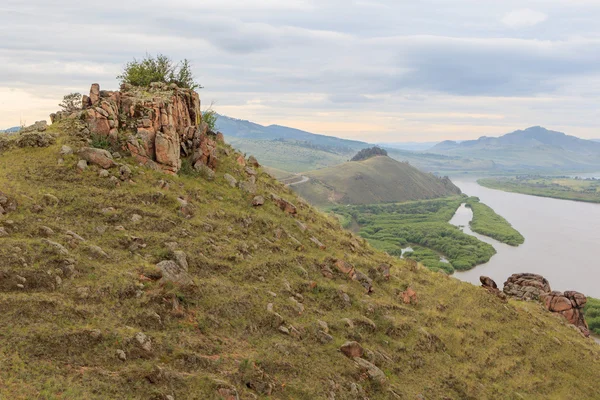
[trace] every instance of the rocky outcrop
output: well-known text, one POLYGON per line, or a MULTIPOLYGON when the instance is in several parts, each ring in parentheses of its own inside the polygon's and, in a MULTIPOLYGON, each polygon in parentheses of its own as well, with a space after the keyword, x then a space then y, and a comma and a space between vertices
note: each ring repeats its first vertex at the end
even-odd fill
POLYGON ((495 281, 492 279, 486 276, 481 276, 480 279, 483 288, 484 288, 489 292, 497 296, 498 297, 502 300, 506 300, 507 298, 506 294, 499 289, 495 281))
POLYGON ((504 292, 507 296, 514 297, 524 300, 539 300, 543 294, 551 292, 551 289, 548 281, 543 277, 539 275, 530 273, 520 273, 518 274, 513 274, 504 284, 504 292))
POLYGON ((199 170, 202 164, 214 170, 217 164, 217 133, 212 132, 202 120, 199 95, 194 90, 179 88, 175 84, 154 83, 148 88, 138 88, 124 83, 119 91, 102 91, 97 83, 92 85, 88 96, 83 96, 82 111, 68 115, 62 112, 51 115, 52 122, 75 116, 84 121, 87 127, 83 130, 89 134, 108 139, 113 143, 125 142, 125 146, 138 161, 152 168, 174 174, 181 168, 183 158, 189 158, 192 166, 199 170))
MULTIPOLYGON (((545 278, 537 274, 525 273, 513 274, 504 284, 504 293, 509 296, 522 300, 540 300, 550 312, 557 313, 565 317, 568 322, 580 329, 583 334, 587 337, 590 335, 589 328, 584 318, 583 309, 587 301, 586 296, 581 293, 573 291, 561 292, 551 290, 549 283, 545 278)), ((494 281, 486 277, 480 277, 483 286, 489 285, 494 281)))
POLYGON ((554 291, 549 293, 542 295, 541 299, 546 307, 549 311, 563 315, 571 324, 579 328, 586 337, 590 336, 589 328, 585 320, 583 312, 584 307, 587 302, 586 296, 581 293, 573 291, 562 292, 554 291))

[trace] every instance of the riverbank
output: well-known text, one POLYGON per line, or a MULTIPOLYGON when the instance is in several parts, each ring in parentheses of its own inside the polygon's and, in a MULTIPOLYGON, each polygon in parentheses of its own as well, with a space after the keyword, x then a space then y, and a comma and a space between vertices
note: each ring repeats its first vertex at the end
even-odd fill
POLYGON ((482 186, 492 189, 543 197, 584 202, 600 203, 600 180, 590 178, 586 179, 562 177, 523 176, 525 177, 497 178, 489 178, 479 179, 477 182, 482 186))
POLYGON ((566 203, 562 200, 525 195, 489 189, 480 185, 474 180, 453 180, 465 194, 476 196, 511 223, 526 239, 525 243, 518 247, 513 247, 473 232, 468 225, 472 214, 470 209, 460 208, 451 223, 464 226, 463 231, 493 246, 497 253, 490 261, 469 271, 457 271, 455 277, 479 285, 479 276, 484 275, 489 276, 501 285, 512 273, 532 272, 545 276, 557 291, 575 290, 596 298, 600 298, 600 268, 596 268, 598 258, 597 245, 600 241, 600 231, 595 227, 600 226, 600 205, 596 204, 577 202, 566 203), (455 220, 462 214, 462 220, 455 220))

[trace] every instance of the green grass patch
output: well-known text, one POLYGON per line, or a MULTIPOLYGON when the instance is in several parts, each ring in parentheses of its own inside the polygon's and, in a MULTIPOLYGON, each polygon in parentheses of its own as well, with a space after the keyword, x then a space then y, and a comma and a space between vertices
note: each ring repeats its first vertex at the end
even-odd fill
POLYGON ((510 178, 487 178, 478 180, 479 184, 488 188, 530 195, 560 199, 596 203, 600 203, 600 180, 596 179, 584 179, 564 177, 524 176, 510 178))

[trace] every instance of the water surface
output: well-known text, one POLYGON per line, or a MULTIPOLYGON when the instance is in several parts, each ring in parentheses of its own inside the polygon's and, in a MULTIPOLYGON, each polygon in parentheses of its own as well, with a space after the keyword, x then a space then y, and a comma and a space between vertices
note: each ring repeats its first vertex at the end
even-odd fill
MULTIPOLYGON (((487 263, 465 272, 456 272, 455 277, 478 285, 480 275, 490 276, 501 287, 507 278, 514 273, 528 272, 540 274, 548 279, 553 290, 575 290, 596 298, 600 298, 600 204, 587 203, 538 197, 490 189, 480 186, 473 180, 457 180, 453 182, 466 194, 479 197, 483 203, 488 205, 505 218, 525 237, 525 243, 518 247, 509 246, 481 235, 475 234, 480 239, 493 245, 498 253, 487 263)), ((470 209, 461 206, 451 222, 463 226, 466 233, 473 234, 467 225, 472 216, 470 209)))

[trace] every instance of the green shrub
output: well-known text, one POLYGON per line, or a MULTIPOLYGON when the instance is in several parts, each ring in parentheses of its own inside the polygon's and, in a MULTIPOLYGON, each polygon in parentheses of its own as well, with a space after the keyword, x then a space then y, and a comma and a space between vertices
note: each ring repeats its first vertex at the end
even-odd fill
POLYGON ((141 60, 134 60, 126 64, 121 75, 116 77, 121 83, 125 83, 141 87, 148 87, 152 82, 175 83, 178 87, 188 88, 193 90, 202 88, 200 84, 196 82, 191 69, 191 63, 186 59, 176 64, 168 57, 160 53, 156 57, 147 54, 145 58, 141 60))
POLYGON ((59 105, 63 111, 68 112, 73 112, 81 109, 82 101, 82 95, 79 93, 71 93, 64 96, 62 101, 59 105))
POLYGON ((214 131, 216 128, 216 122, 218 118, 218 114, 211 108, 209 108, 209 109, 203 112, 202 115, 202 120, 207 123, 207 124, 210 129, 214 131))

